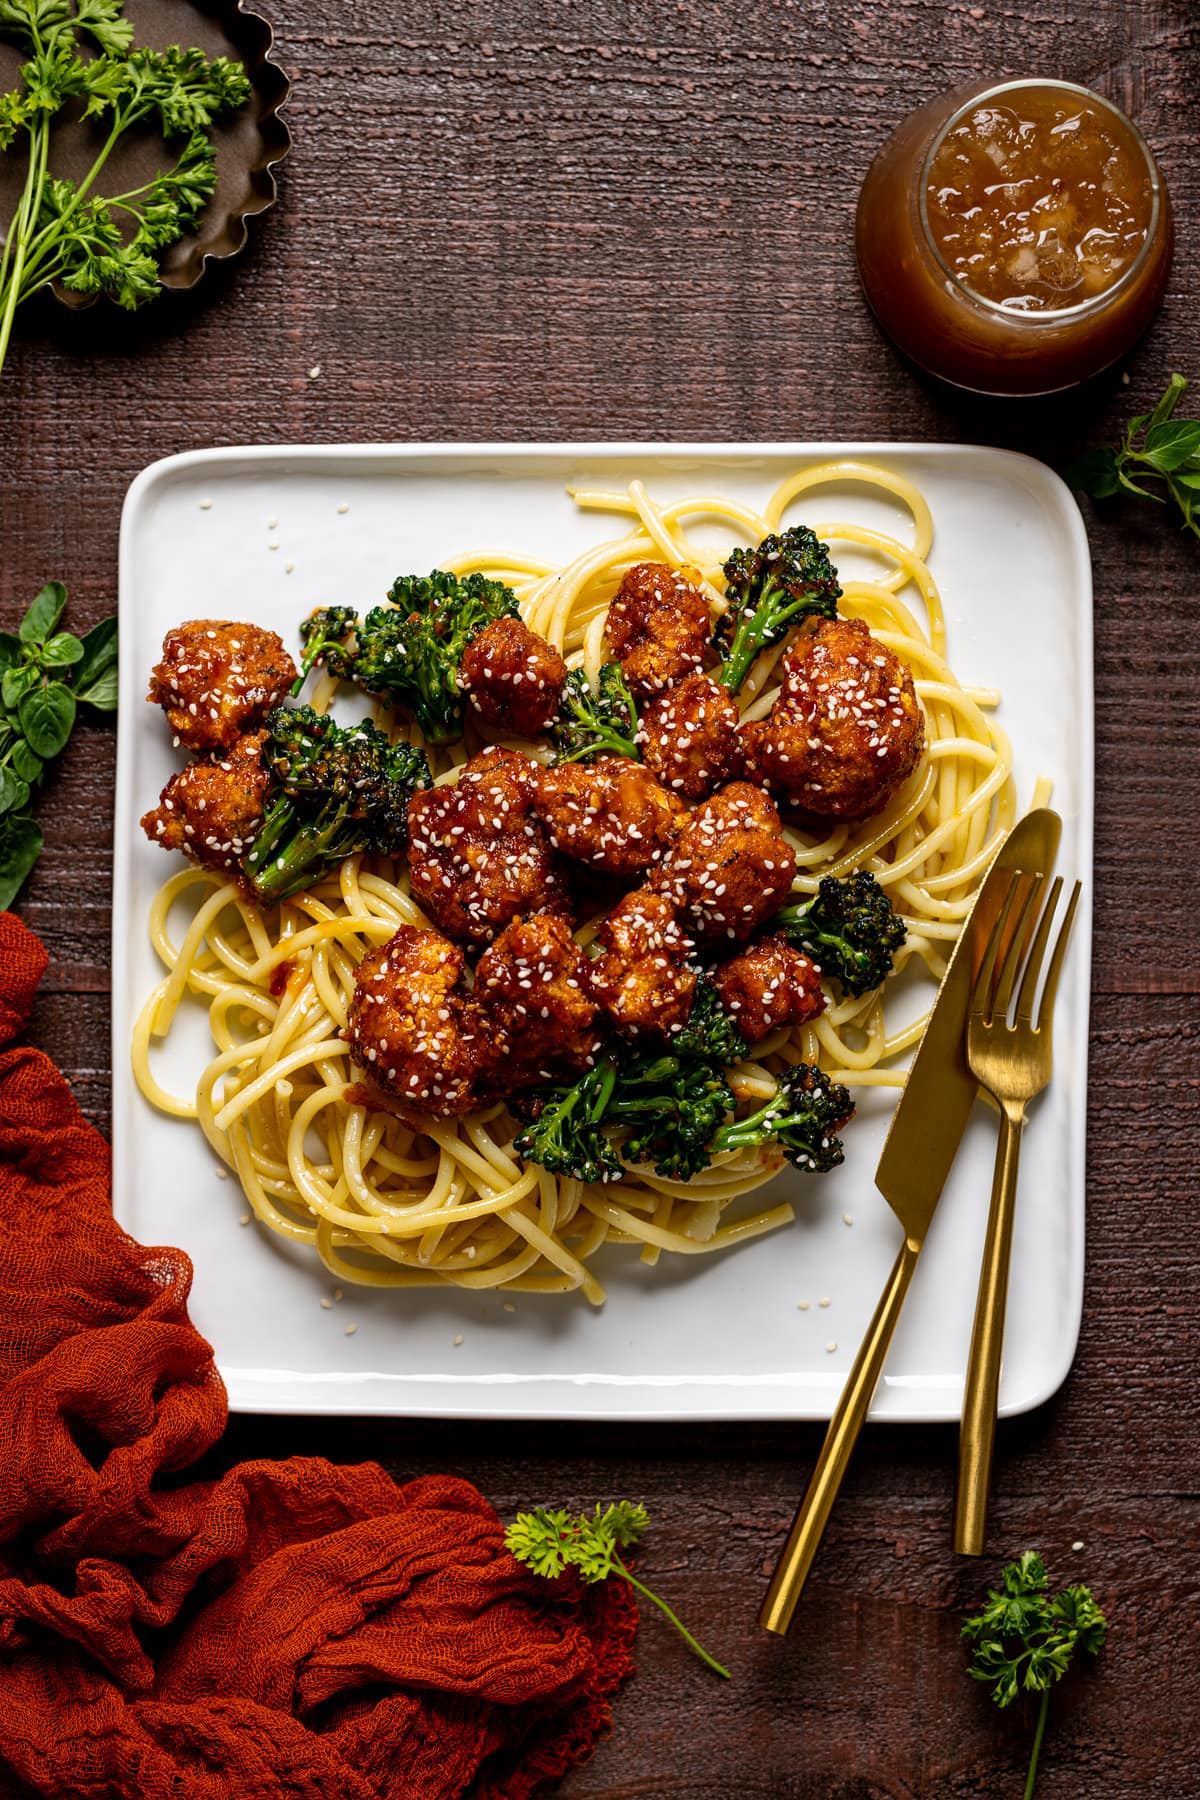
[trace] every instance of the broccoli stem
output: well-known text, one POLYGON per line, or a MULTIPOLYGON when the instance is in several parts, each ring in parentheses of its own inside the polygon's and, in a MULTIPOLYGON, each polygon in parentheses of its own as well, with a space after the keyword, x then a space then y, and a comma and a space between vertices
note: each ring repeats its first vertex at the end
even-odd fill
POLYGON ((246 859, 245 867, 256 896, 268 904, 283 900, 307 886, 313 863, 329 861, 333 839, 340 822, 297 824, 294 803, 282 796, 267 812, 251 853, 246 859))
POLYGON ((768 600, 764 599, 763 604, 753 612, 745 614, 738 623, 728 657, 716 674, 716 679, 733 693, 739 692, 764 642, 768 600))
POLYGON ((566 755, 560 754, 555 760, 560 765, 592 757, 598 753, 611 754, 638 761, 638 753, 635 739, 622 736, 613 727, 596 722, 593 727, 594 735, 592 740, 566 755))

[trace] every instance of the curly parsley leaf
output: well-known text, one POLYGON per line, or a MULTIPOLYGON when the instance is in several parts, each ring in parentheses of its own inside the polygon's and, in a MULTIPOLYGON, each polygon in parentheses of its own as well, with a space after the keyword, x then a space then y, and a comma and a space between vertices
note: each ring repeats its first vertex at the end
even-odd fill
POLYGON ((1108 1625, 1089 1588, 1075 1584, 1052 1596, 1043 1558, 1030 1549, 1003 1569, 1001 1589, 990 1591, 982 1610, 965 1618, 961 1633, 973 1650, 967 1673, 990 1686, 993 1701, 1003 1709, 1028 1692, 1042 1695, 1026 1783, 1025 1800, 1032 1798, 1052 1687, 1067 1673, 1077 1649, 1093 1657, 1103 1648, 1108 1625))
POLYGON ((666 1616, 701 1660, 723 1678, 730 1679, 728 1670, 714 1660, 685 1627, 669 1606, 632 1573, 618 1552, 634 1547, 650 1522, 645 1507, 639 1504, 621 1501, 590 1513, 570 1514, 566 1510, 542 1508, 519 1514, 505 1532, 505 1544, 516 1559, 547 1580, 556 1579, 567 1568, 575 1568, 586 1583, 593 1584, 615 1575, 627 1581, 666 1616))

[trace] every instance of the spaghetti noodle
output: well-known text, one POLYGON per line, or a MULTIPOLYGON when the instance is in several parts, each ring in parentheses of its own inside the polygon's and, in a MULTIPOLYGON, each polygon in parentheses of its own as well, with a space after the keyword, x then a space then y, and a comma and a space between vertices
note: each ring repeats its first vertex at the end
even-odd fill
MULTIPOLYGON (((397 861, 354 857, 329 879, 265 913, 219 873, 190 865, 166 881, 151 907, 150 938, 166 972, 136 1022, 132 1062, 142 1092, 160 1111, 198 1123, 213 1151, 237 1176, 258 1222, 284 1237, 310 1245, 339 1280, 386 1287, 438 1283, 544 1292, 579 1291, 596 1305, 605 1298, 593 1261, 604 1244, 638 1245, 643 1259, 712 1253, 791 1221, 786 1203, 748 1210, 734 1206, 779 1172, 779 1152, 750 1149, 722 1156, 686 1184, 638 1168, 617 1186, 590 1186, 523 1163, 511 1148, 518 1127, 499 1102, 463 1118, 410 1123, 363 1104, 343 1035, 358 962, 402 925, 427 925, 397 861), (215 1055, 201 1073, 192 1100, 166 1092, 151 1068, 151 1045, 165 1036, 187 995, 207 1000, 215 1055), (182 936, 171 932, 176 907, 191 911, 182 936)), ((797 894, 814 893, 822 877, 868 868, 888 891, 909 932, 898 961, 936 980, 992 855, 1017 812, 1008 740, 991 715, 999 695, 960 684, 946 661, 946 621, 927 559, 934 534, 929 508, 917 487, 874 465, 839 461, 795 473, 771 495, 761 512, 713 494, 656 505, 639 481, 622 493, 576 490, 577 505, 628 521, 626 531, 559 568, 527 557, 483 550, 444 565, 455 574, 480 571, 513 587, 526 622, 596 678, 607 609, 628 567, 649 557, 692 572, 717 610, 724 609, 722 567, 729 548, 711 543, 715 525, 734 542, 756 541, 775 530, 798 497, 831 484, 857 483, 900 499, 913 518, 910 544, 868 527, 833 521, 815 527, 832 548, 855 546, 881 565, 877 579, 845 581, 841 606, 910 666, 927 719, 927 754, 882 812, 863 823, 787 833, 797 858, 797 894)), ((770 1096, 778 1070, 800 1061, 816 1063, 847 1087, 903 1085, 901 1058, 920 1039, 924 1017, 889 1031, 882 991, 835 1002, 807 1025, 773 1033, 729 1077, 738 1099, 770 1096)), ((777 694, 781 643, 761 653, 741 691, 742 720, 766 717, 777 694)), ((489 742, 506 742, 472 715, 463 742, 429 753, 440 783, 489 742)), ((326 674, 313 703, 328 708, 338 685, 326 674)))

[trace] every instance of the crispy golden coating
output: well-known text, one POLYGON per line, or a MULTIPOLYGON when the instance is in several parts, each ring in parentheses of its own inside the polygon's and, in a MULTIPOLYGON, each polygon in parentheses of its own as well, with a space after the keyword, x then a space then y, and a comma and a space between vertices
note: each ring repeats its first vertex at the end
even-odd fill
POLYGON ((738 708, 725 686, 704 673, 694 672, 650 702, 642 711, 637 740, 644 760, 668 789, 690 799, 701 799, 733 776, 738 758, 738 708))
POLYGON ((629 1037, 653 1033, 668 1035, 682 1028, 690 1015, 698 973, 687 964, 693 947, 669 899, 641 888, 624 897, 600 925, 596 939, 603 953, 589 966, 591 991, 616 1030, 629 1037))
POLYGON ((588 991, 588 960, 576 944, 566 921, 549 913, 512 921, 478 961, 474 993, 485 1024, 496 1092, 556 1078, 566 1070, 580 1071, 592 1062, 601 1042, 595 1027, 596 1005, 588 991))
POLYGON ((711 640, 711 619, 706 596, 683 575, 664 563, 644 562, 629 568, 610 607, 605 624, 604 640, 611 656, 620 662, 628 686, 639 696, 658 693, 702 666, 711 640))
POLYGON ((745 772, 785 801, 818 818, 861 820, 881 810, 894 791, 915 770, 925 744, 925 723, 909 669, 858 620, 821 620, 811 629, 801 629, 781 662, 781 695, 768 719, 742 727, 740 734, 745 772))
POLYGON ((355 1060, 371 1082, 391 1098, 406 1117, 448 1117, 468 1112, 481 1102, 477 1085, 486 1060, 487 1034, 481 1027, 479 1009, 462 984, 465 964, 462 950, 436 931, 402 925, 388 942, 366 955, 359 967, 345 1035, 355 1060))
POLYGON ((414 793, 408 809, 411 894, 443 932, 462 942, 482 947, 515 917, 542 911, 567 912, 568 898, 563 872, 535 812, 537 765, 524 756, 495 746, 467 762, 456 783, 414 793))
POLYGON ((505 732, 532 739, 544 730, 557 712, 568 668, 557 650, 519 619, 504 617, 490 623, 468 645, 462 659, 460 683, 479 716, 505 732))
POLYGON ((637 876, 658 862, 675 841, 688 812, 682 802, 664 788, 647 768, 624 757, 598 756, 591 764, 575 763, 537 770, 537 810, 557 851, 618 877, 637 876))
POLYGON ((726 1009, 732 1015, 748 1043, 756 1044, 781 1027, 799 1025, 818 1015, 825 1006, 817 965, 782 938, 771 934, 757 940, 715 971, 711 979, 726 1009))
POLYGON ((790 889, 795 875, 795 855, 782 835, 778 812, 766 794, 745 782, 732 783, 695 812, 670 856, 648 876, 647 886, 671 899, 689 933, 698 943, 746 939, 777 910, 790 889))
POLYGON ((187 621, 166 633, 161 661, 152 669, 148 699, 162 706, 177 742, 192 750, 202 752, 229 748, 240 735, 257 726, 271 707, 279 703, 295 680, 298 671, 278 634, 247 623, 211 620, 187 621))
POLYGON ((224 759, 194 761, 170 778, 161 794, 159 805, 144 815, 140 825, 149 838, 168 850, 181 849, 196 861, 215 870, 236 869, 262 823, 265 793, 270 779, 261 762, 261 752, 267 733, 260 731, 237 739, 224 759))

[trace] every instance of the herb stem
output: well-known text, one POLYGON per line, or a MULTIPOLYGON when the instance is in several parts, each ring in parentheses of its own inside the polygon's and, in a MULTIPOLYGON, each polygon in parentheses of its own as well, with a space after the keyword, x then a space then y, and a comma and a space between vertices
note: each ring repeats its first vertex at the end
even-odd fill
POLYGON ((699 1658, 718 1675, 727 1680, 731 1679, 730 1672, 711 1656, 684 1625, 668 1604, 634 1575, 614 1551, 612 1559, 614 1565, 637 1591, 654 1604, 670 1621, 699 1658))
POLYGON ((1024 1800, 1031 1800, 1034 1793, 1039 1756, 1045 1732, 1049 1708, 1051 1689, 1047 1687, 1043 1692, 1040 1705, 1024 1793, 1024 1800))
POLYGON ((34 197, 40 194, 45 171, 49 126, 43 118, 30 132, 30 150, 28 171, 18 210, 8 236, 15 240, 12 264, 7 276, 7 291, 3 291, 3 315, 0 319, 0 369, 2 369, 10 339, 34 214, 34 197))

